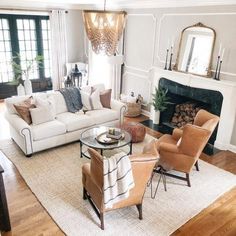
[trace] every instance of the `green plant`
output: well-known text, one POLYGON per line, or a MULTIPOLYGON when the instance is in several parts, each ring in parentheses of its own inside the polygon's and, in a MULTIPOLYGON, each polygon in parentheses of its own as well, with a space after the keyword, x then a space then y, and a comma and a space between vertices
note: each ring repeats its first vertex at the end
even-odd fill
POLYGON ((23 82, 23 78, 28 79, 29 79, 30 72, 37 67, 42 68, 43 56, 39 55, 32 59, 28 59, 24 60, 25 67, 22 67, 21 62, 21 58, 20 54, 17 54, 17 56, 13 57, 12 61, 10 63, 12 66, 13 70, 15 74, 15 78, 14 79, 10 84, 18 85, 23 82))
POLYGON ((169 97, 167 97, 168 89, 164 90, 166 89, 158 89, 156 86, 155 91, 155 92, 156 93, 152 94, 152 103, 150 103, 154 106, 154 110, 156 111, 160 111, 161 112, 167 109, 167 105, 172 103, 170 102, 169 101, 169 97))

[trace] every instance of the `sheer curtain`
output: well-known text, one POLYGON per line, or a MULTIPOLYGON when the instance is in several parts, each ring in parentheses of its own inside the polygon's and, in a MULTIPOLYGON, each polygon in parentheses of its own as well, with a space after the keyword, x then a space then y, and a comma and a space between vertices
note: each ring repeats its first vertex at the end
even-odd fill
POLYGON ((61 88, 65 73, 65 65, 68 60, 67 50, 66 37, 66 14, 64 10, 52 10, 51 14, 50 14, 51 36, 51 43, 52 65, 52 76, 53 90, 57 90, 61 88))
POLYGON ((116 99, 118 99, 120 94, 121 80, 121 66, 123 63, 123 55, 109 56, 94 53, 92 49, 90 43, 88 48, 89 50, 88 56, 89 64, 89 84, 93 85, 94 84, 103 83, 105 86, 105 88, 111 88, 112 90, 112 97, 116 99))

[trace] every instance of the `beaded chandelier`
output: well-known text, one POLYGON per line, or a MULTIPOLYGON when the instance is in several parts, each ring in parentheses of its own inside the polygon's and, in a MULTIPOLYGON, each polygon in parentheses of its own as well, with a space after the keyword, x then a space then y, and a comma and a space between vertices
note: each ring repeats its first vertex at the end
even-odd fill
POLYGON ((90 40, 92 46, 92 50, 97 54, 102 53, 112 57, 116 52, 117 46, 123 32, 124 27, 125 23, 125 17, 126 13, 123 11, 106 11, 105 6, 106 2, 104 2, 104 11, 91 10, 87 10, 83 11, 83 15, 84 23, 88 39, 90 40))

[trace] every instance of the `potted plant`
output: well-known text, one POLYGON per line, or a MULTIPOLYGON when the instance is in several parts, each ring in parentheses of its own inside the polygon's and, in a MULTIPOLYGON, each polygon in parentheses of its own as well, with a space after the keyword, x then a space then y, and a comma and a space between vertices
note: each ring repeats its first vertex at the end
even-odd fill
POLYGON ((153 105, 155 112, 153 119, 153 124, 159 124, 160 118, 160 112, 162 112, 166 110, 167 109, 167 105, 170 104, 169 99, 167 96, 168 89, 158 89, 156 86, 155 91, 155 92, 156 93, 152 94, 152 102, 151 104, 153 105))
POLYGON ((18 55, 12 58, 14 59, 10 62, 15 73, 15 79, 9 84, 16 85, 17 87, 17 91, 18 95, 24 95, 23 90, 22 90, 24 86, 25 94, 32 94, 32 84, 29 78, 30 74, 30 72, 38 67, 42 67, 41 66, 43 60, 43 56, 39 55, 32 59, 26 59, 25 62, 25 67, 22 67, 21 62, 21 58, 20 54, 16 54, 18 55))

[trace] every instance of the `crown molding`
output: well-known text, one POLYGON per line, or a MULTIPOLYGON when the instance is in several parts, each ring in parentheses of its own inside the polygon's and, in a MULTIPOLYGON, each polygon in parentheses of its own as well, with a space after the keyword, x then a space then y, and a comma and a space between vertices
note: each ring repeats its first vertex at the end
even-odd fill
MULTIPOLYGON (((107 9, 132 9, 155 8, 169 8, 190 7, 210 6, 225 5, 236 5, 236 0, 107 0, 107 9)), ((77 9, 103 9, 104 0, 0 0, 0 8, 8 7, 17 8, 26 8, 30 9, 31 8, 38 7, 44 9, 56 8, 77 9)))

